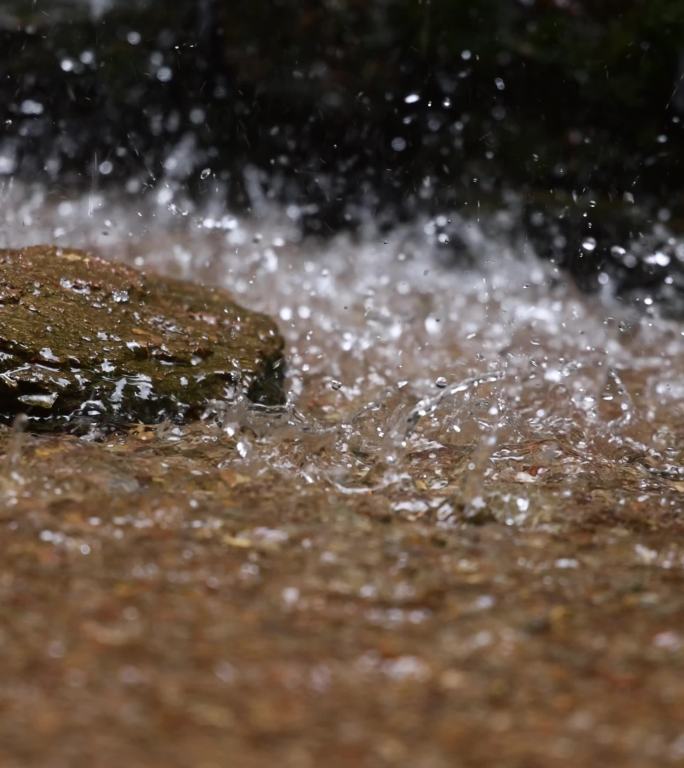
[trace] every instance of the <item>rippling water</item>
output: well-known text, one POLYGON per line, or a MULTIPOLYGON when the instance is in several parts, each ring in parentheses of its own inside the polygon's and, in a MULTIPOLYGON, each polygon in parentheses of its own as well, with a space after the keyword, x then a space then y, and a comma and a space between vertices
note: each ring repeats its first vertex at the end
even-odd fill
POLYGON ((307 482, 326 483, 344 493, 370 493, 384 488, 398 511, 434 515, 441 521, 486 514, 513 524, 556 517, 575 490, 606 486, 616 504, 627 504, 636 497, 672 513, 684 478, 684 329, 657 317, 638 315, 605 295, 584 297, 553 267, 536 259, 527 243, 513 239, 510 215, 503 213, 484 222, 452 217, 449 228, 459 236, 460 264, 453 261, 436 221, 419 221, 382 236, 372 231, 323 241, 301 239, 296 225, 297 209, 275 210, 261 203, 257 218, 236 217, 216 203, 199 210, 174 204, 165 189, 141 202, 122 202, 98 194, 52 201, 40 190, 10 189, 0 235, 9 246, 48 241, 91 248, 142 267, 226 287, 243 303, 277 317, 288 346, 289 402, 283 411, 261 411, 239 402, 218 415, 229 435, 246 426, 235 461, 257 471, 265 465, 307 482), (424 482, 416 489, 417 472, 424 482))
POLYGON ((381 237, 369 224, 366 232, 319 241, 298 236, 297 209, 275 210, 261 201, 253 218, 232 215, 216 203, 199 209, 174 203, 166 187, 142 201, 125 201, 99 194, 52 200, 40 189, 9 188, 0 238, 10 247, 47 241, 91 248, 145 268, 226 287, 246 305, 277 317, 288 346, 289 400, 284 410, 260 410, 239 402, 215 416, 229 436, 240 434, 239 449, 231 461, 255 473, 268 466, 299 482, 326 484, 345 494, 372 494, 381 490, 399 512, 434 517, 443 524, 469 518, 492 518, 513 525, 558 519, 576 492, 606 490, 616 506, 642 504, 675 515, 684 476, 683 329, 674 322, 633 312, 608 295, 583 296, 551 265, 537 260, 528 243, 515 239, 511 213, 503 212, 482 222, 452 217, 448 226, 459 240, 458 264, 444 243, 443 221, 417 221, 381 237))

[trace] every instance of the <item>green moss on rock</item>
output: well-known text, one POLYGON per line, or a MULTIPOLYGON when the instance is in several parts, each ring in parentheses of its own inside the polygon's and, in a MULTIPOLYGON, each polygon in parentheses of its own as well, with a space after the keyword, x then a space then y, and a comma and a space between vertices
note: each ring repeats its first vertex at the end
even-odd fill
POLYGON ((18 250, 0 250, 0 419, 7 421, 25 412, 34 426, 80 428, 97 420, 117 423, 150 422, 196 415, 212 400, 230 400, 244 394, 258 403, 273 404, 282 401, 283 340, 270 318, 237 306, 226 292, 143 273, 74 249, 39 246, 18 250))

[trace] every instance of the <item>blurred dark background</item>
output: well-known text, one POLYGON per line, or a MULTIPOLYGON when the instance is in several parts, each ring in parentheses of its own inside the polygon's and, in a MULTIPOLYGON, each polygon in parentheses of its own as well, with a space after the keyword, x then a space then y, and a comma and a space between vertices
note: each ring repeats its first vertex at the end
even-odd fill
POLYGON ((230 205, 248 209, 256 195, 298 206, 304 230, 322 235, 357 226, 370 217, 382 228, 416 216, 491 211, 506 205, 519 211, 519 225, 541 254, 570 269, 584 288, 596 288, 602 273, 612 275, 624 295, 651 296, 674 312, 681 309, 684 286, 681 250, 672 235, 684 228, 682 177, 684 92, 684 1, 672 0, 174 0, 4 0, 0 9, 0 98, 3 130, 0 140, 0 181, 16 178, 47 183, 57 192, 98 182, 137 196, 166 178, 198 198, 219 180, 230 205))

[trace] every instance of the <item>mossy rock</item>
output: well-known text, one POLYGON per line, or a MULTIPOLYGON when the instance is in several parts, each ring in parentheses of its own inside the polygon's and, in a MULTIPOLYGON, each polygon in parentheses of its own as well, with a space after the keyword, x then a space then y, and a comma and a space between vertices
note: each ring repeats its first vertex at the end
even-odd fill
POLYGON ((199 415, 210 401, 229 401, 243 395, 256 402, 273 405, 282 401, 283 355, 284 342, 271 318, 239 307, 226 292, 157 276, 148 276, 125 265, 109 262, 79 250, 39 246, 16 250, 0 250, 0 420, 11 421, 18 413, 26 413, 32 426, 80 430, 94 422, 124 424, 139 421, 147 423, 199 415))

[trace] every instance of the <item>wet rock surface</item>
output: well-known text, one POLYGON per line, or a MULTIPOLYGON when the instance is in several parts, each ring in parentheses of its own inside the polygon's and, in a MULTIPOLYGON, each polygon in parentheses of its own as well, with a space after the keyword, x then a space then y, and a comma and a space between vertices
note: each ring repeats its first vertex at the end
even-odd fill
POLYGON ((233 399, 245 393, 252 400, 267 404, 279 403, 281 395, 283 341, 271 319, 237 306, 225 292, 143 273, 78 250, 40 246, 17 250, 0 250, 0 418, 8 422, 19 413, 26 413, 32 426, 81 428, 97 420, 116 423, 149 422, 195 415, 212 400, 233 399))

